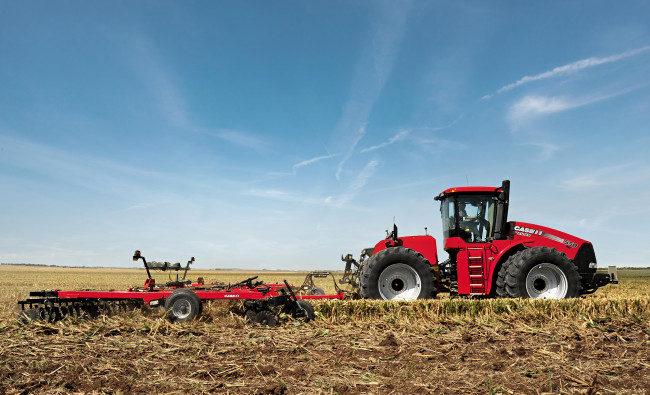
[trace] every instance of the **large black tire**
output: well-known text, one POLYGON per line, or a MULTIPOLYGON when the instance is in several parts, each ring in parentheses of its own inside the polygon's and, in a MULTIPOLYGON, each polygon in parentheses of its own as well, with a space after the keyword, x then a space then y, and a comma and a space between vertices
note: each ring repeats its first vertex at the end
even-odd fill
POLYGON ((507 269, 513 261, 513 256, 510 256, 502 265, 497 275, 495 292, 497 297, 504 298, 509 296, 506 290, 506 281, 507 269))
POLYGON ((167 317, 171 323, 178 322, 189 321, 195 318, 201 312, 201 299, 192 291, 187 289, 179 288, 174 290, 170 296, 165 301, 164 307, 167 313, 167 317))
POLYGON ((360 292, 363 298, 393 300, 409 300, 435 298, 437 289, 435 284, 436 278, 432 265, 425 259, 423 255, 414 250, 403 247, 392 247, 381 251, 371 257, 364 266, 360 276, 360 292))
POLYGON ((546 247, 525 248, 508 259, 509 263, 506 267, 505 288, 507 295, 511 297, 557 299, 579 297, 581 290, 581 278, 575 265, 565 254, 555 249, 546 247))

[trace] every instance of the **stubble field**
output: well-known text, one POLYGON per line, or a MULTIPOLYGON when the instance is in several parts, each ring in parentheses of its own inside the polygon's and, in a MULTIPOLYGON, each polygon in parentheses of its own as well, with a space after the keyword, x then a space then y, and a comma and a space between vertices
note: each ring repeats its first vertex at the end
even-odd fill
MULTIPOLYGON (((358 301, 324 301, 315 303, 317 319, 307 324, 286 319, 280 327, 270 328, 249 325, 237 314, 238 302, 213 302, 196 321, 170 325, 159 310, 136 311, 92 320, 67 319, 59 322, 18 325, 16 301, 26 298, 29 290, 56 289, 123 289, 144 283, 144 270, 91 269, 0 266, 0 394, 29 393, 340 393, 477 393, 539 394, 544 393, 648 393, 650 364, 650 270, 620 270, 621 283, 577 299, 557 301, 452 299, 444 295, 435 300, 408 302, 358 301)), ((286 280, 298 286, 306 273, 278 272, 191 271, 191 278, 202 276, 206 281, 235 282, 257 274, 268 283, 286 280)), ((333 285, 323 281, 318 285, 332 292, 333 285)), ((166 275, 157 275, 158 281, 165 282, 166 275)))

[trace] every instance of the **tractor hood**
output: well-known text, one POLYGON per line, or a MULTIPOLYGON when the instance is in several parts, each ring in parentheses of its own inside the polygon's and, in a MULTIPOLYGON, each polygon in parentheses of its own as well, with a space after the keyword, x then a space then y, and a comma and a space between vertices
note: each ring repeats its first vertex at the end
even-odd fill
POLYGON ((558 230, 546 227, 540 225, 522 222, 513 221, 509 223, 509 238, 517 241, 521 241, 532 246, 546 246, 554 248, 565 253, 571 260, 575 256, 581 246, 586 243, 590 243, 585 240, 558 230))

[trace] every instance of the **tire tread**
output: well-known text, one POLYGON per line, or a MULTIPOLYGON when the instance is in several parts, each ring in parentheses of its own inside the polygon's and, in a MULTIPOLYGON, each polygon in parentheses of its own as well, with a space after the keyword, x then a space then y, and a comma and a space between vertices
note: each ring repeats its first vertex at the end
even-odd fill
POLYGON ((527 274, 534 265, 542 262, 551 263, 559 267, 565 274, 569 283, 566 298, 570 298, 579 296, 582 288, 581 283, 581 277, 575 264, 562 252, 556 249, 548 247, 534 247, 525 249, 512 255, 504 264, 499 273, 499 278, 497 281, 497 294, 499 291, 499 282, 502 273, 505 269, 503 288, 508 297, 514 298, 521 297, 525 298, 529 297, 526 290, 525 281, 527 274))
POLYGON ((377 284, 377 280, 381 272, 391 264, 399 262, 410 264, 417 271, 424 275, 421 279, 423 290, 418 298, 435 298, 437 289, 436 284, 436 277, 433 267, 425 257, 421 253, 409 248, 399 246, 397 247, 391 247, 381 251, 372 256, 364 266, 359 277, 359 281, 360 285, 359 290, 362 297, 370 299, 381 299, 377 284))

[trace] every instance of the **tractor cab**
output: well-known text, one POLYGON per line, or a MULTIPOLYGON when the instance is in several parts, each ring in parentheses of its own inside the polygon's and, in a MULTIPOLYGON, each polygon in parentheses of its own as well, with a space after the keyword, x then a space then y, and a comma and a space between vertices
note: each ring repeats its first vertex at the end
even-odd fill
POLYGON ((505 180, 500 188, 488 187, 469 187, 451 188, 444 191, 434 199, 441 201, 440 209, 442 218, 443 234, 446 250, 448 245, 471 243, 486 243, 501 239, 505 239, 507 235, 507 216, 509 185, 509 181, 505 180))

